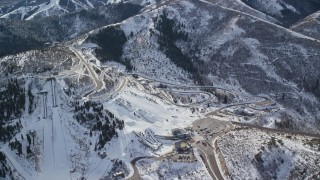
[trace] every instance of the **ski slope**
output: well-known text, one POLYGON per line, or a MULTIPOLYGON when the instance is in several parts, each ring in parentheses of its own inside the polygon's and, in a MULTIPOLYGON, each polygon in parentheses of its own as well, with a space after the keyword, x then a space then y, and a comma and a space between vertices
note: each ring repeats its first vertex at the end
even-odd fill
POLYGON ((59 3, 60 0, 50 0, 50 3, 48 4, 42 4, 38 10, 33 14, 26 19, 27 20, 33 19, 36 15, 42 12, 49 10, 49 9, 54 7, 55 6, 59 6, 60 8, 59 3))
POLYGON ((62 124, 64 120, 62 115, 63 113, 59 106, 55 107, 54 106, 59 100, 58 96, 55 93, 55 86, 51 83, 47 83, 45 88, 48 89, 48 96, 52 96, 54 98, 48 98, 47 107, 48 105, 48 118, 43 120, 43 131, 44 135, 43 156, 42 169, 39 175, 39 179, 61 179, 65 180, 70 179, 69 166, 68 158, 65 139, 65 133, 64 128, 62 124))

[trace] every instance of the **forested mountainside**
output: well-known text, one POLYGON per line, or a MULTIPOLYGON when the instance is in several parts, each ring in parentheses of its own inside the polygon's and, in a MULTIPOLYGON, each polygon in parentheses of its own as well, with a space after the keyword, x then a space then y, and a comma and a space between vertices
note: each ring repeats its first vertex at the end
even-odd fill
POLYGON ((85 180, 108 179, 219 179, 320 179, 320 71, 319 0, 155 0, 1 0, 0 5, 0 179, 81 179, 85 180))

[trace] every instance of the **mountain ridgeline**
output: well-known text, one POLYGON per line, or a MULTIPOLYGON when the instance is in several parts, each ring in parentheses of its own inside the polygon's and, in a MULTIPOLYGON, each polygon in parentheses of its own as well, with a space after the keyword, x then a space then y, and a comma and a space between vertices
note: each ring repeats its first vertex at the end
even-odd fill
MULTIPOLYGON (((320 44, 318 40, 297 33, 270 22, 259 19, 247 14, 204 2, 192 1, 192 5, 186 5, 182 2, 175 2, 159 11, 146 13, 138 17, 133 17, 132 20, 123 22, 120 27, 136 26, 135 22, 140 24, 140 19, 146 22, 145 18, 150 18, 146 21, 154 24, 140 25, 135 34, 130 32, 130 39, 140 39, 146 35, 146 28, 150 33, 149 38, 146 42, 147 46, 130 46, 129 52, 147 52, 152 43, 178 67, 187 72, 196 84, 205 85, 212 85, 213 81, 217 85, 223 85, 236 86, 253 95, 266 95, 273 98, 286 107, 292 110, 285 115, 280 115, 287 126, 297 130, 313 129, 315 132, 320 127, 319 104, 319 89, 320 69, 319 54, 320 44)), ((136 59, 132 59, 129 54, 122 54, 128 59, 135 70, 148 74, 154 74, 154 69, 150 72, 146 72, 145 66, 140 66, 136 59)), ((144 54, 150 59, 158 59, 152 54, 144 54)), ((126 42, 123 47, 129 46, 126 42)), ((99 43, 100 48, 104 45, 99 43)))
POLYGON ((319 179, 320 117, 320 0, 314 0, 126 0, 0 0, 0 179, 45 179, 49 177, 56 179, 137 179, 150 178, 159 179, 293 179, 319 179))
POLYGON ((87 32, 102 26, 119 22, 138 13, 142 7, 139 5, 127 3, 120 3, 118 4, 111 4, 88 10, 84 10, 64 15, 47 17, 40 19, 35 19, 27 21, 6 19, 0 19, 0 57, 25 51, 35 49, 41 49, 60 42, 65 42, 81 35, 87 32))
POLYGON ((320 1, 316 0, 303 0, 305 1, 297 0, 284 0, 272 1, 268 2, 264 0, 242 0, 243 3, 245 3, 251 7, 260 11, 279 20, 284 26, 289 27, 294 24, 302 20, 306 17, 316 12, 320 9, 320 1))

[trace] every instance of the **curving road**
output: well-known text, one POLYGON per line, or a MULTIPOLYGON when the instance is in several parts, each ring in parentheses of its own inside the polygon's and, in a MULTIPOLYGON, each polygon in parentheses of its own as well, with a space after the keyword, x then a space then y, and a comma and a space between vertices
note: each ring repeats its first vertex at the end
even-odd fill
POLYGON ((284 130, 268 128, 263 127, 255 125, 247 124, 239 122, 229 121, 221 121, 215 118, 222 116, 220 115, 223 114, 222 110, 228 108, 236 106, 251 104, 269 103, 274 101, 268 98, 259 96, 264 99, 262 101, 250 102, 238 103, 225 106, 207 114, 206 118, 198 120, 193 123, 193 129, 207 140, 202 141, 198 141, 201 143, 195 145, 202 151, 202 153, 205 155, 204 162, 209 172, 213 179, 217 179, 222 180, 224 179, 218 165, 216 157, 214 152, 216 144, 216 139, 223 134, 228 132, 233 129, 234 125, 244 126, 261 130, 273 133, 289 134, 296 135, 300 135, 309 137, 320 138, 320 134, 315 134, 309 133, 299 132, 291 130, 284 130), (198 131, 201 129, 206 129, 211 127, 216 128, 212 136, 208 136, 202 131, 198 131), (207 145, 203 145, 203 141, 205 144, 207 145))
POLYGON ((151 78, 139 73, 126 73, 126 75, 136 75, 148 80, 157 82, 167 85, 172 86, 178 88, 214 88, 224 90, 229 92, 233 92, 231 90, 224 88, 226 87, 216 86, 198 86, 184 85, 180 85, 175 83, 164 81, 157 79, 151 78))
MULTIPOLYGON (((128 79, 125 77, 121 77, 122 80, 120 84, 117 88, 117 89, 112 92, 109 93, 107 97, 105 94, 89 97, 91 96, 86 97, 89 99, 94 100, 98 100, 112 98, 114 96, 115 96, 122 91, 127 84, 128 83, 128 79)), ((89 95, 91 94, 90 92, 89 95)))
POLYGON ((136 165, 136 164, 139 160, 146 159, 150 159, 155 157, 149 156, 144 156, 142 157, 138 157, 132 160, 131 163, 132 166, 134 170, 134 174, 130 177, 126 179, 129 180, 138 180, 142 179, 140 175, 139 171, 136 165))
MULTIPOLYGON (((212 112, 208 113, 204 119, 199 119, 193 123, 193 129, 200 133, 199 129, 203 128, 208 127, 209 124, 215 122, 211 125, 219 128, 215 129, 216 133, 209 138, 205 137, 203 141, 199 141, 195 146, 199 150, 203 157, 204 163, 209 172, 212 179, 223 180, 223 176, 219 168, 219 166, 214 153, 215 148, 214 147, 214 142, 217 137, 224 133, 231 130, 233 126, 230 122, 224 121, 220 121, 216 119, 212 118, 212 116, 217 115, 224 109, 229 107, 247 104, 256 103, 254 102, 247 102, 243 103, 239 103, 225 106, 212 112)), ((178 85, 168 82, 166 82, 146 77, 140 74, 132 73, 127 73, 127 75, 137 75, 149 80, 158 82, 172 86, 182 88, 180 87, 187 88, 213 88, 222 89, 231 92, 230 90, 221 87, 213 86, 192 86, 178 85)), ((141 179, 139 172, 135 164, 138 161, 147 157, 136 157, 131 163, 134 169, 134 175, 132 180, 141 179)), ((167 99, 171 104, 172 104, 171 100, 167 99)), ((186 93, 191 93, 190 91, 186 91, 186 93)), ((160 98, 167 98, 163 97, 157 96, 160 98)), ((208 93, 207 91, 202 93, 208 93)), ((176 103, 172 105, 177 105, 176 103)), ((204 134, 201 136, 205 136, 204 134)), ((199 91, 196 92, 200 93, 199 91)), ((263 99, 266 100, 266 98, 263 99)), ((187 107, 189 106, 184 106, 187 107)), ((133 177, 129 178, 130 179, 133 177)))
POLYGON ((268 97, 256 96, 264 99, 261 101, 256 101, 230 104, 215 110, 206 114, 204 118, 193 122, 193 130, 197 132, 201 136, 205 139, 194 145, 203 153, 205 158, 203 158, 205 164, 212 178, 212 179, 223 180, 224 178, 220 169, 218 161, 216 158, 215 151, 216 147, 215 143, 217 138, 222 135, 232 130, 234 126, 231 122, 218 120, 218 117, 221 117, 222 111, 224 109, 236 106, 251 104, 260 103, 266 103, 271 101, 268 97), (210 131, 210 133, 206 132, 210 131))
POLYGON ((210 175, 211 175, 212 179, 222 180, 224 179, 221 171, 220 170, 218 160, 216 159, 215 152, 215 142, 216 138, 229 131, 233 128, 232 124, 230 122, 224 121, 220 121, 213 118, 206 117, 206 118, 198 120, 193 123, 193 130, 195 130, 198 134, 204 138, 204 140, 201 140, 194 144, 194 148, 195 147, 200 150, 200 151, 203 155, 203 160, 210 175), (212 132, 209 136, 205 132, 211 128, 212 132), (207 129, 204 132, 203 129, 207 129))
POLYGON ((99 79, 96 73, 93 69, 91 65, 87 63, 87 62, 77 50, 73 47, 69 47, 69 48, 82 62, 85 66, 89 73, 91 77, 94 81, 96 85, 96 91, 98 91, 102 89, 103 85, 103 81, 99 79))
MULTIPOLYGON (((238 103, 227 105, 209 113, 205 115, 205 118, 197 120, 193 124, 193 130, 197 132, 201 136, 202 136, 204 140, 201 140, 194 144, 194 145, 199 151, 203 158, 204 163, 212 179, 217 180, 223 180, 224 177, 219 166, 218 159, 217 161, 215 153, 216 145, 216 139, 220 136, 230 131, 234 128, 234 125, 248 126, 249 127, 256 128, 267 131, 272 132, 291 134, 298 134, 311 137, 320 137, 320 135, 314 134, 297 132, 293 131, 272 129, 263 127, 236 122, 232 122, 224 120, 225 121, 218 120, 221 115, 224 114, 221 110, 232 107, 237 106, 252 104, 266 104, 275 103, 272 99, 262 96, 254 96, 261 98, 261 100, 248 102, 238 103), (208 136, 202 129, 212 129, 212 133, 208 136)), ((134 175, 128 179, 132 180, 136 180, 141 179, 138 168, 135 166, 136 162, 142 159, 151 157, 138 157, 131 161, 131 164, 134 170, 134 175)), ((190 86, 186 86, 184 87, 200 88, 196 86, 190 86)), ((212 88, 216 88, 215 86, 209 86, 212 88)), ((156 80, 152 81, 160 82, 156 80)), ((181 87, 180 85, 176 87, 181 87)))
POLYGON ((292 130, 280 129, 276 129, 264 127, 250 124, 238 122, 234 121, 231 121, 232 124, 240 126, 244 126, 246 127, 258 129, 264 131, 275 133, 285 134, 298 135, 307 137, 320 138, 320 134, 309 133, 305 132, 301 132, 292 130))

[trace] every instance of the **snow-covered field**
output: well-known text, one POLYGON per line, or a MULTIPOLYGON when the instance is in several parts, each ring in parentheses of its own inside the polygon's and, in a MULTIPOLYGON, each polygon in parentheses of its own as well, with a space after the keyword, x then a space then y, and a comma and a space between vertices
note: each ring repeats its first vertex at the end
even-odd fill
POLYGON ((152 160, 146 159, 148 160, 140 160, 137 164, 138 168, 142 175, 141 178, 148 180, 159 179, 163 178, 164 179, 180 179, 197 180, 201 179, 202 180, 207 180, 211 179, 210 175, 207 172, 205 168, 202 164, 198 162, 190 163, 172 162, 165 159, 161 160, 152 160))
MULTIPOLYGON (((26 83, 32 82, 33 92, 36 96, 36 103, 34 112, 30 115, 26 113, 21 119, 21 121, 24 127, 21 134, 34 130, 36 134, 35 143, 31 150, 38 149, 36 155, 29 159, 23 157, 19 157, 8 149, 4 147, 4 151, 12 155, 14 166, 23 175, 28 179, 41 179, 51 177, 62 179, 76 179, 81 177, 85 177, 89 179, 96 179, 108 175, 114 164, 112 161, 116 159, 123 160, 128 169, 131 169, 130 161, 136 157, 153 155, 160 156, 172 151, 173 147, 173 142, 170 143, 166 142, 156 151, 149 149, 139 141, 132 131, 142 132, 147 129, 152 130, 155 134, 164 136, 171 135, 171 129, 176 128, 184 128, 190 126, 193 121, 202 115, 197 112, 192 113, 189 108, 176 107, 169 104, 164 100, 137 89, 136 86, 125 86, 118 96, 111 100, 107 99, 102 102, 105 108, 110 112, 114 114, 117 118, 125 120, 125 126, 123 130, 118 132, 118 137, 113 139, 105 145, 105 147, 98 152, 106 152, 107 156, 102 160, 94 149, 99 133, 93 133, 92 138, 88 134, 89 130, 77 123, 73 116, 73 109, 68 101, 71 99, 65 93, 63 88, 67 88, 67 84, 63 81, 63 77, 50 81, 41 80, 35 81, 31 77, 26 83), (45 94, 39 94, 38 84, 41 84, 41 91, 45 94)), ((25 149, 27 141, 23 140, 23 145, 25 149)), ((16 137, 20 137, 19 133, 16 137)))
MULTIPOLYGON (((43 50, 35 50, 0 58, 1 90, 6 88, 7 81, 11 78, 17 78, 24 87, 26 95, 30 86, 35 101, 32 105, 27 97, 22 117, 10 119, 9 123, 21 122, 22 128, 10 141, 22 143, 22 155, 7 142, 0 144, 1 150, 8 159, 10 168, 15 169, 14 177, 18 179, 99 179, 112 179, 114 174, 123 172, 125 177, 136 177, 139 173, 142 179, 212 179, 219 171, 228 179, 294 179, 298 177, 302 179, 319 179, 320 162, 319 157, 320 143, 318 139, 288 134, 280 134, 245 128, 233 127, 229 121, 234 121, 272 128, 318 132, 319 104, 316 94, 311 92, 310 87, 315 91, 319 83, 314 87, 319 71, 318 53, 319 41, 275 24, 276 20, 243 4, 240 0, 230 2, 186 1, 165 1, 161 2, 142 0, 135 3, 149 5, 141 13, 119 23, 104 26, 70 42, 43 50), (122 46, 122 58, 132 65, 132 71, 128 72, 122 64, 109 60, 100 60, 94 50, 100 46, 86 40, 109 26, 117 26, 119 32, 124 33, 127 40, 122 46), (195 72, 189 72, 182 66, 170 59, 168 53, 160 47, 159 17, 166 13, 167 22, 175 22, 175 26, 181 26, 178 30, 189 35, 184 40, 180 39, 172 44, 191 62, 195 72), (195 128, 191 125, 197 120, 201 121, 198 127, 204 136, 188 129, 189 135, 196 138, 181 138, 179 143, 172 130, 176 129, 195 128), (193 146, 184 153, 193 158, 185 160, 179 152, 183 146, 193 146), (198 146, 213 153, 202 152, 201 157, 193 148, 198 146), (200 87, 197 83, 195 74, 202 78, 205 87, 200 87), (217 140, 218 148, 208 142, 211 137, 217 140), (94 107, 85 107, 88 102, 100 104, 94 107), (120 128, 115 120, 123 121, 124 127, 120 128), (311 87, 301 83, 313 83, 311 87), (29 135, 33 137, 30 144, 29 135), (215 156, 211 161, 210 154, 215 156), (29 113, 30 105, 33 110, 29 113), (137 158, 143 158, 135 162, 137 158)), ((38 9, 30 7, 21 8, 12 13, 21 13, 24 20, 28 12, 35 10, 27 19, 67 12, 60 4, 60 0, 53 0, 47 3, 40 4, 38 9)), ((285 8, 298 13, 296 9, 282 0, 257 1, 270 15, 282 17, 281 13, 285 8)), ((80 16, 76 16, 73 23, 75 30, 71 37, 76 37, 86 28, 80 16)), ((77 5, 76 9, 89 9, 95 6, 93 0, 78 1, 70 0, 77 5)), ((119 3, 120 1, 109 0, 104 3, 119 3)), ((3 14, 3 18, 8 18, 9 14, 3 14)), ((320 15, 315 13, 312 20, 320 15)))
POLYGON ((318 145, 311 143, 313 138, 291 135, 284 135, 273 133, 269 133, 258 130, 242 128, 239 128, 222 136, 222 137, 218 139, 218 144, 227 167, 228 178, 233 179, 243 179, 240 177, 245 177, 248 179, 289 179, 298 177, 302 179, 316 179, 320 176, 319 172, 320 164, 319 158, 320 153, 319 150, 319 143, 318 145))

